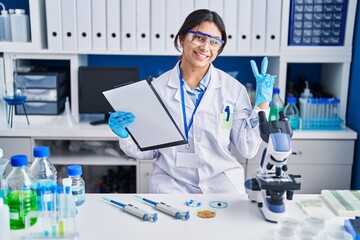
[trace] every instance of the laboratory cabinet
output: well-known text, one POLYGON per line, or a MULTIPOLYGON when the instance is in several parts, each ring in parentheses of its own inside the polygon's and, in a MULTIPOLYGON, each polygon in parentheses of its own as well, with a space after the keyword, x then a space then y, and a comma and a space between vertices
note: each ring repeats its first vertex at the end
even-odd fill
MULTIPOLYGON (((354 140, 342 139, 337 140, 331 139, 321 139, 317 140, 307 139, 297 139, 292 141, 292 152, 294 153, 287 158, 288 174, 301 175, 301 189, 296 193, 319 194, 324 189, 350 189, 354 150, 354 140)), ((252 178, 259 167, 262 154, 266 145, 262 144, 258 153, 254 158, 247 160, 246 171, 246 179, 252 178)))
MULTIPOLYGON (((108 56, 110 60, 115 56, 129 56, 143 60, 143 56, 158 58, 180 55, 173 48, 173 39, 166 40, 152 36, 152 45, 148 45, 126 36, 136 36, 128 33, 120 44, 111 37, 107 42, 96 38, 96 44, 104 44, 105 48, 82 48, 87 45, 81 44, 82 47, 71 49, 67 48, 53 49, 47 41, 48 37, 45 3, 54 1, 36 0, 28 0, 29 6, 31 41, 26 43, 0 42, 0 50, 3 54, 0 58, 0 87, 14 80, 14 73, 33 61, 42 61, 50 63, 65 63, 70 79, 69 100, 70 98, 70 115, 74 122, 70 125, 58 124, 65 114, 45 117, 29 116, 30 126, 26 124, 24 116, 15 115, 13 130, 5 123, 3 107, 0 103, 0 147, 4 149, 5 154, 11 155, 21 149, 30 156, 32 147, 45 141, 59 140, 61 142, 70 141, 116 141, 116 136, 105 126, 92 126, 79 112, 79 94, 78 69, 82 66, 89 66, 89 56, 108 56), (135 49, 133 44, 141 46, 135 49)), ((357 0, 331 1, 326 2, 346 2, 342 40, 342 45, 327 46, 293 45, 289 44, 289 34, 291 34, 292 21, 291 8, 294 2, 306 4, 319 1, 274 0, 254 1, 241 0, 233 1, 238 7, 232 9, 225 5, 226 0, 216 6, 227 15, 223 15, 229 32, 229 43, 220 57, 255 58, 260 61, 264 55, 269 57, 269 65, 268 72, 277 76, 275 86, 280 87, 280 97, 285 101, 293 69, 300 66, 305 73, 309 66, 318 66, 318 75, 316 80, 323 86, 325 91, 340 99, 340 117, 345 120, 347 107, 350 68, 352 57, 353 34, 357 5, 357 0), (243 9, 259 2, 267 2, 268 9, 261 8, 261 11, 271 11, 266 16, 274 18, 263 21, 268 23, 265 28, 250 23, 250 18, 243 9), (259 29, 265 30, 273 25, 276 32, 267 31, 275 41, 269 40, 262 46, 257 40, 262 39, 261 34, 256 34, 259 29), (244 21, 243 16, 249 17, 247 24, 240 29, 252 34, 247 35, 243 32, 236 32, 238 21, 244 21), (236 22, 228 16, 237 17, 236 22)), ((354 143, 357 137, 356 133, 349 128, 338 131, 296 131, 293 140, 294 151, 299 153, 289 158, 289 171, 303 175, 302 193, 318 193, 321 188, 349 188, 350 184, 354 147, 354 143)), ((115 159, 111 157, 99 158, 96 154, 80 152, 76 155, 59 151, 54 153, 54 160, 56 164, 82 163, 84 156, 87 166, 136 166, 136 183, 138 192, 148 192, 148 178, 151 172, 152 162, 135 160, 131 161, 115 159)), ((174 1, 173 5, 180 4, 178 8, 169 5, 157 14, 161 16, 164 11, 171 13, 172 20, 162 21, 163 25, 158 29, 162 31, 175 31, 167 28, 169 23, 176 24, 176 32, 181 23, 174 17, 180 15, 184 19, 187 14, 200 6, 194 3, 199 1, 185 1, 189 6, 182 5, 184 1, 174 1), (180 9, 180 13, 172 11, 180 9)), ((246 176, 250 177, 258 165, 259 154, 253 159, 237 158, 244 167, 246 176)), ((151 16, 144 14, 133 14, 123 29, 127 31, 130 23, 135 24, 133 17, 148 16, 138 21, 151 25, 151 16)), ((122 12, 127 13, 136 9, 134 1, 130 4, 126 1, 122 1, 122 12)), ((246 66, 238 66, 237 72, 250 68, 248 61, 246 66)), ((99 21, 100 25, 107 22, 99 21)), ((150 37, 150 31, 145 35, 150 37)), ((262 21, 255 21, 257 25, 262 21)))

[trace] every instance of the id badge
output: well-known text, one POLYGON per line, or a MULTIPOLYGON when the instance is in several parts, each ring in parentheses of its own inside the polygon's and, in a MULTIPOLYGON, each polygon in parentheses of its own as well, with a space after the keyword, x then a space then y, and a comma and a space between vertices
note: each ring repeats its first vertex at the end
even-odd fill
POLYGON ((195 153, 183 152, 177 152, 176 155, 176 165, 177 167, 192 168, 199 168, 199 163, 197 155, 195 153))

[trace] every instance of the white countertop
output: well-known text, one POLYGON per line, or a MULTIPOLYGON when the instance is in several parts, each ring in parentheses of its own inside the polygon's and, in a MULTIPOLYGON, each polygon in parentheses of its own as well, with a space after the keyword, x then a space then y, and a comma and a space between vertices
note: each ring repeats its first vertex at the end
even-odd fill
MULTIPOLYGON (((110 129, 107 124, 103 124, 94 126, 85 121, 81 122, 75 122, 71 125, 69 125, 65 118, 60 116, 29 116, 30 125, 27 125, 25 116, 16 115, 13 124, 13 128, 10 127, 4 120, 0 121, 0 137, 18 137, 55 138, 95 138, 99 139, 103 138, 107 139, 116 140, 117 136, 110 129)), ((292 139, 297 140, 307 139, 314 140, 318 139, 349 140, 356 140, 357 136, 356 132, 348 128, 341 130, 295 130, 292 139)))
MULTIPOLYGON (((186 221, 173 218, 134 198, 134 194, 87 194, 85 204, 78 208, 78 214, 76 218, 76 226, 81 239, 91 240, 106 239, 124 239, 128 240, 132 239, 137 240, 144 239, 173 240, 196 239, 223 239, 230 240, 234 239, 269 240, 274 240, 273 234, 276 224, 264 220, 263 216, 256 203, 252 203, 247 199, 247 195, 205 195, 201 194, 197 195, 183 194, 176 195, 154 194, 142 194, 142 196, 158 202, 162 201, 172 206, 185 211, 190 211, 190 219, 186 221), (124 203, 130 203, 150 212, 158 212, 158 221, 154 222, 146 222, 125 212, 122 210, 100 200, 100 197, 106 197, 124 203), (227 208, 217 209, 215 218, 207 219, 199 218, 196 214, 199 209, 212 209, 209 205, 210 200, 225 200, 229 203, 227 208), (191 199, 201 201, 201 207, 189 207, 185 205, 185 202, 191 199)), ((301 220, 306 216, 297 204, 297 200, 305 198, 318 198, 320 195, 299 195, 295 194, 292 201, 286 201, 286 208, 288 212, 288 216, 295 217, 301 220)), ((333 229, 343 229, 344 218, 335 216, 329 209, 330 214, 326 222, 326 230, 333 229)), ((14 239, 27 233, 25 230, 10 231, 14 239)))

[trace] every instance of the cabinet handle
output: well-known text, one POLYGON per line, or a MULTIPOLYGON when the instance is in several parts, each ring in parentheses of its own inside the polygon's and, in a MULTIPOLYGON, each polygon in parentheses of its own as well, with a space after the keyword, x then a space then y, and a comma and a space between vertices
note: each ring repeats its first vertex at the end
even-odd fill
POLYGON ((302 156, 303 154, 303 152, 301 151, 297 151, 299 152, 292 152, 292 155, 297 155, 302 156))

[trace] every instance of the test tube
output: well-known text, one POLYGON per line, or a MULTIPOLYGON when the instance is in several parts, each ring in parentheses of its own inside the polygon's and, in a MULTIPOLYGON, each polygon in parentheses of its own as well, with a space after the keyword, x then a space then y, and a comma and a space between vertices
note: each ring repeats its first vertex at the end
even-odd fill
POLYGON ((56 208, 57 204, 56 197, 56 187, 57 186, 53 185, 51 187, 50 185, 51 197, 51 202, 50 206, 51 206, 50 212, 51 222, 51 232, 53 237, 57 236, 56 235, 56 230, 57 216, 56 212, 57 214, 56 208))

